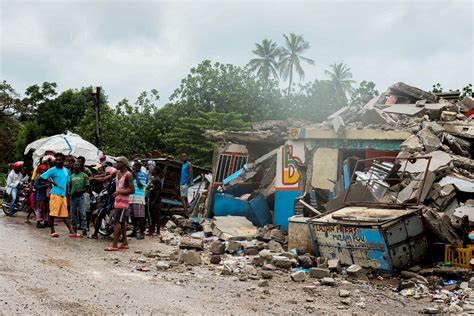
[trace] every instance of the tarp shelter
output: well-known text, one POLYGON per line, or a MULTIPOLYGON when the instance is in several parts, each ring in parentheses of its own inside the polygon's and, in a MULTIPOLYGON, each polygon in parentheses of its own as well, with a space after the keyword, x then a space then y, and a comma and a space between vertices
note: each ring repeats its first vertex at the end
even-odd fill
POLYGON ((47 151, 61 152, 66 155, 72 155, 76 157, 81 156, 85 157, 86 161, 86 165, 95 165, 99 160, 99 156, 101 155, 101 151, 95 146, 89 142, 83 139, 79 135, 69 132, 66 134, 60 134, 44 138, 42 138, 31 143, 26 147, 24 154, 28 154, 32 150, 34 150, 33 155, 33 161, 35 166, 39 164, 41 157, 43 157, 47 151))

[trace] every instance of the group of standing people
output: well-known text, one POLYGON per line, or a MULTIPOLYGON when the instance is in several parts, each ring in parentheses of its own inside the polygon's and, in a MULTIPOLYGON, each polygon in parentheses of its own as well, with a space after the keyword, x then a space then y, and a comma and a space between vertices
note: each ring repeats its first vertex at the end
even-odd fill
MULTIPOLYGON (((131 169, 126 157, 117 157, 116 167, 108 166, 103 174, 93 176, 91 171, 86 167, 84 157, 73 158, 57 152, 54 156, 46 155, 32 173, 30 184, 33 189, 31 197, 31 208, 35 213, 38 228, 50 227, 50 237, 56 238, 60 236, 55 230, 55 219, 62 220, 68 229, 70 238, 88 237, 89 223, 93 222, 95 230, 89 238, 98 239, 97 231, 100 226, 101 215, 98 215, 94 222, 88 209, 90 209, 91 189, 94 184, 108 184, 110 191, 114 229, 112 245, 104 250, 113 251, 128 249, 128 243, 127 236, 139 239, 144 239, 146 235, 151 236, 155 235, 160 236, 161 216, 161 192, 163 184, 161 177, 161 170, 151 161, 148 166, 148 171, 144 168, 141 161, 135 160, 131 169), (148 230, 145 234, 146 220, 146 196, 148 196, 148 207, 150 215, 150 221, 148 230), (132 219, 133 231, 127 235, 127 219, 130 215, 132 219)), ((189 187, 192 183, 192 166, 184 152, 181 156, 182 165, 180 183, 180 193, 185 215, 188 215, 188 203, 187 196, 189 187)), ((10 196, 10 201, 15 201, 20 182, 25 180, 17 166, 13 166, 7 178, 7 192, 10 196)), ((14 214, 14 203, 10 203, 10 215, 14 214)))

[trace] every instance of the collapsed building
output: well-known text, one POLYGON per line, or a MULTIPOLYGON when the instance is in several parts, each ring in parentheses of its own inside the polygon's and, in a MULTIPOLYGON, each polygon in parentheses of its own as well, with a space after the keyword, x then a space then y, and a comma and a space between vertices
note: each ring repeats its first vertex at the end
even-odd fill
POLYGON ((466 234, 474 223, 474 163, 472 159, 474 131, 474 101, 469 98, 460 99, 460 92, 434 94, 400 82, 390 86, 386 92, 362 106, 344 107, 328 117, 326 121, 318 124, 303 122, 272 121, 255 124, 251 132, 207 132, 208 137, 222 142, 215 155, 210 197, 207 202, 208 216, 245 216, 257 227, 271 223, 288 232, 288 248, 340 259, 343 264, 357 264, 390 273, 423 260, 435 243, 466 245, 466 234))

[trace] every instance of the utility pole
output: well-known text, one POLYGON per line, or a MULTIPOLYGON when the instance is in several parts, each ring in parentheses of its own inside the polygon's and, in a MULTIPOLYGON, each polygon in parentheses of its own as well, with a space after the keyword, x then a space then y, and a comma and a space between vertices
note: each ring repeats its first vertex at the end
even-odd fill
POLYGON ((99 149, 100 147, 100 106, 101 86, 96 86, 94 92, 94 87, 93 89, 93 93, 95 97, 94 99, 95 107, 95 144, 99 149))

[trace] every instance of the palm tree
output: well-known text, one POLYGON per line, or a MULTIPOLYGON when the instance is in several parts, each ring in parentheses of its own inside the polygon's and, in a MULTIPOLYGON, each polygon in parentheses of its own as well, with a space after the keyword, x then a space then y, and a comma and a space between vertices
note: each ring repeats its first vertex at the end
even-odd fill
POLYGON ((259 57, 250 60, 249 65, 251 71, 256 71, 258 76, 262 78, 266 81, 268 81, 271 75, 276 79, 278 79, 278 64, 276 59, 279 55, 279 51, 277 43, 273 42, 272 40, 264 39, 261 44, 256 43, 256 49, 252 52, 259 57))
POLYGON ((310 47, 309 42, 305 41, 302 35, 298 35, 291 33, 289 37, 284 34, 285 41, 285 45, 280 48, 280 55, 279 66, 280 74, 285 80, 289 79, 288 93, 288 97, 289 97, 293 80, 293 68, 295 68, 300 78, 300 80, 304 78, 304 71, 301 65, 302 60, 306 62, 312 66, 315 62, 311 59, 300 55, 310 47))
POLYGON ((325 70, 325 74, 329 75, 330 79, 334 86, 335 91, 338 96, 339 101, 347 103, 347 95, 353 93, 354 89, 351 85, 356 82, 352 79, 352 75, 351 70, 348 66, 343 63, 337 64, 335 63, 329 66, 330 70, 325 70))

